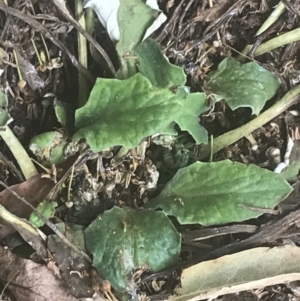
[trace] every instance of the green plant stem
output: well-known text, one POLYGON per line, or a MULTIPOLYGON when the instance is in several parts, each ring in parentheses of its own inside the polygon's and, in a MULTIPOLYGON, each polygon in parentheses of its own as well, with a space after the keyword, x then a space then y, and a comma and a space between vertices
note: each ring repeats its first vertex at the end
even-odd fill
MULTIPOLYGON (((255 35, 256 36, 260 35, 262 33, 268 29, 271 25, 275 23, 285 10, 286 9, 284 4, 281 0, 279 3, 266 20, 259 29, 255 35)), ((289 1, 291 0, 286 0, 289 1)))
POLYGON ((258 56, 271 51, 272 50, 285 45, 295 42, 300 40, 300 28, 298 28, 281 35, 274 38, 260 45, 257 49, 254 54, 254 56, 258 56))
POLYGON ((10 224, 15 228, 19 228, 23 229, 33 235, 39 237, 39 234, 34 226, 33 226, 27 221, 20 218, 19 218, 10 212, 1 205, 0 206, 0 214, 1 218, 10 224))
MULTIPOLYGON (((84 77, 82 73, 78 73, 78 100, 77 107, 79 108, 85 105, 88 99, 90 90, 89 82, 85 76, 84 77)), ((87 45, 87 41, 85 37, 79 32, 78 33, 78 61, 86 68, 88 68, 88 60, 87 45)), ((75 0, 75 7, 77 20, 79 18, 78 22, 83 29, 87 28, 86 27, 85 17, 83 13, 82 15, 83 9, 83 0, 75 0)))
POLYGON ((0 131, 0 135, 14 156, 17 161, 26 180, 27 180, 33 176, 38 174, 38 173, 33 163, 25 150, 19 141, 11 130, 8 126, 6 126, 4 131, 0 131))
MULTIPOLYGON (((255 36, 257 36, 259 35, 268 29, 272 24, 276 22, 281 15, 285 10, 285 5, 280 0, 280 2, 269 16, 256 33, 255 36)), ((253 45, 247 45, 243 50, 241 55, 238 58, 239 61, 242 62, 246 59, 245 56, 251 49, 253 45)), ((291 0, 286 0, 289 1, 291 0)))
POLYGON ((21 71, 19 67, 19 64, 17 54, 15 49, 13 49, 13 52, 17 68, 18 75, 19 77, 19 81, 22 81, 23 79, 21 71))
POLYGON ((85 8, 85 15, 86 31, 91 35, 93 35, 93 32, 95 28, 95 17, 94 12, 92 8, 85 8))
POLYGON ((49 63, 50 59, 50 56, 48 48, 44 38, 43 34, 40 34, 41 39, 43 43, 46 53, 46 59, 49 63))
POLYGON ((33 38, 31 38, 31 41, 36 54, 39 62, 39 65, 42 66, 43 64, 42 60, 41 59, 37 48, 33 38))
POLYGON ((211 135, 210 146, 211 146, 210 151, 210 155, 209 162, 213 162, 213 150, 214 146, 213 148, 214 144, 214 139, 213 135, 211 135))
MULTIPOLYGON (((214 139, 214 141, 212 153, 215 153, 227 146, 234 143, 253 131, 262 126, 274 118, 282 113, 286 110, 293 104, 297 97, 300 93, 300 85, 297 85, 292 89, 280 100, 270 108, 257 117, 246 124, 234 130, 228 132, 214 139)), ((211 146, 209 142, 208 145, 205 146, 200 154, 199 159, 201 160, 207 157, 210 154, 211 146)))

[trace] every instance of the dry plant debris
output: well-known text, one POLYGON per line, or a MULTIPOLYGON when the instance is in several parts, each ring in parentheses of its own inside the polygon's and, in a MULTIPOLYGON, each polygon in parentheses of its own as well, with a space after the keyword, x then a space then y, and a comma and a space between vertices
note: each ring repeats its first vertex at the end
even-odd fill
POLYGON ((14 295, 16 299, 21 301, 24 300, 52 300, 57 299, 73 301, 78 300, 78 299, 72 296, 70 292, 65 289, 58 278, 54 275, 50 269, 43 265, 35 263, 31 260, 23 259, 12 253, 7 249, 0 247, 0 258, 1 270, 0 274, 1 282, 8 283, 9 292, 14 295))

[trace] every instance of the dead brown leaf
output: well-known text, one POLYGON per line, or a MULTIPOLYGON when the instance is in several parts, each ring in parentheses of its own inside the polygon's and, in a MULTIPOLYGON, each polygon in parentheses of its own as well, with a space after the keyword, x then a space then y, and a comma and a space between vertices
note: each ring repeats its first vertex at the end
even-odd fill
POLYGON ((35 263, 30 260, 23 259, 10 252, 10 251, 0 246, 0 280, 4 285, 10 283, 7 288, 14 297, 19 301, 51 301, 55 300, 74 301, 78 300, 67 292, 62 285, 59 279, 55 277, 52 273, 46 266, 35 263))
MULTIPOLYGON (((48 238, 48 242, 47 246, 53 257, 54 264, 60 269, 55 273, 59 273, 61 280, 72 293, 72 294, 78 298, 83 297, 90 297, 94 294, 89 275, 91 267, 91 263, 81 254, 73 250, 56 235, 50 235, 48 238)), ((84 232, 85 227, 78 225, 69 224, 67 228, 64 224, 56 224, 57 228, 66 235, 67 239, 86 253, 84 239, 84 232)))
MULTIPOLYGON (((45 199, 48 194, 54 186, 54 182, 49 179, 40 177, 42 175, 36 175, 28 180, 19 184, 9 187, 14 191, 21 197, 25 198, 32 206, 37 207, 38 204, 45 199)), ((8 211, 17 216, 23 218, 28 218, 32 211, 30 207, 23 203, 7 189, 6 189, 0 193, 0 204, 4 206, 8 211)), ((0 218, 0 240, 7 236, 9 234, 15 232, 15 229, 9 225, 5 223, 0 218)))
POLYGON ((33 91, 45 88, 45 84, 38 74, 35 68, 26 57, 26 56, 22 49, 21 48, 16 51, 17 59, 18 60, 17 64, 20 69, 23 76, 25 80, 33 91))

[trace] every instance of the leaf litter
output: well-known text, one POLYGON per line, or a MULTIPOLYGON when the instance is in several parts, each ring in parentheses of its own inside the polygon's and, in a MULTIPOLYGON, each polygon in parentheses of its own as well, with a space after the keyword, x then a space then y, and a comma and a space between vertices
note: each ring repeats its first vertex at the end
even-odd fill
MULTIPOLYGON (((238 292, 271 286, 287 291, 288 296, 296 295, 295 286, 282 284, 300 279, 297 267, 288 260, 276 261, 278 253, 283 258, 297 257, 298 247, 297 227, 298 223, 297 195, 298 167, 297 142, 299 138, 297 100, 299 92, 297 44, 294 33, 298 26, 296 1, 286 6, 279 5, 272 11, 279 1, 163 1, 121 0, 114 6, 104 5, 96 6, 93 1, 85 1, 84 6, 94 8, 96 20, 88 9, 80 26, 72 16, 73 2, 56 0, 52 6, 44 1, 30 2, 24 0, 0 5, 3 22, 0 26, 1 42, 1 84, 8 101, 2 108, 4 116, 12 116, 3 123, 9 138, 2 134, 4 159, 1 163, 1 179, 4 183, 2 216, 13 226, 3 224, 1 240, 14 252, 24 250, 13 257, 13 261, 37 260, 40 268, 55 274, 56 285, 65 285, 61 292, 66 300, 90 297, 95 291, 98 297, 110 300, 135 298, 141 300, 149 298, 186 300, 213 298, 228 294, 234 298, 238 292), (76 28, 91 44, 89 57, 87 45, 79 45, 80 56, 74 55, 74 42, 66 35, 76 28), (27 174, 24 162, 29 159, 18 157, 15 149, 34 157, 36 166, 27 174), (81 108, 76 107, 77 92, 74 86, 92 91, 88 100, 79 100, 81 108), (210 285, 199 291, 200 275, 213 279, 210 285), (23 182, 14 176, 19 167, 27 181, 23 182), (233 262, 238 281, 230 282, 233 262), (85 52, 90 64, 80 60, 85 52), (195 234, 200 235, 208 231, 199 242, 195 234), (265 53, 250 62, 257 53, 265 53), (283 16, 274 20, 275 13, 283 16), (153 211, 160 207, 164 212, 153 211), (46 100, 49 92, 53 97, 46 100), (22 31, 22 40, 17 38, 22 31), (270 248, 261 247, 267 243, 270 248)), ((18 271, 25 285, 16 285, 9 279, 1 277, 4 293, 21 300, 36 300, 36 296, 21 294, 31 277, 18 271)), ((266 288, 258 298, 271 298, 271 289, 266 288)), ((4 258, 9 259, 12 253, 4 252, 4 258)))

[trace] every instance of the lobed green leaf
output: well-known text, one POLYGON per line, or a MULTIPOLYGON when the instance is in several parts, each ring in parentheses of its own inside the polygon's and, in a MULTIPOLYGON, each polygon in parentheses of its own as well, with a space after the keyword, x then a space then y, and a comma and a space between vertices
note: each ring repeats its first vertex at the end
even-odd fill
POLYGON ((279 85, 279 82, 275 75, 262 67, 255 62, 251 62, 243 65, 231 58, 225 58, 219 65, 217 70, 209 74, 209 80, 206 88, 208 92, 216 95, 218 99, 222 98, 225 99, 230 108, 234 110, 240 107, 251 107, 253 114, 258 115, 264 106, 267 100, 274 96, 279 85))
POLYGON ((77 131, 74 136, 74 140, 85 138, 93 151, 97 152, 112 146, 120 145, 129 148, 133 148, 145 138, 152 135, 159 133, 168 127, 181 112, 183 104, 173 93, 166 89, 158 88, 151 85, 150 81, 140 74, 137 74, 127 80, 107 79, 98 79, 92 91, 89 99, 86 105, 76 111, 75 124, 77 131))

